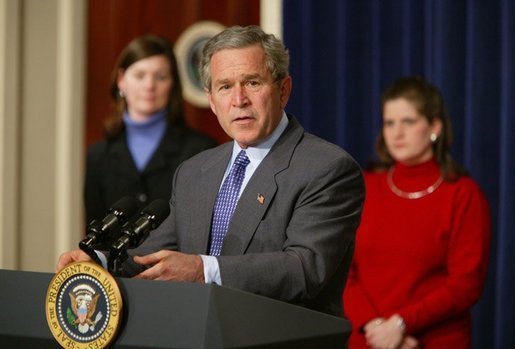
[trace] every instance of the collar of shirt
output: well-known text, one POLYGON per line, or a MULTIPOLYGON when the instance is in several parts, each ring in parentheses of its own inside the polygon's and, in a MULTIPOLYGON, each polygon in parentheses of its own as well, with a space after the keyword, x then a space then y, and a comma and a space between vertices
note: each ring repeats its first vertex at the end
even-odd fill
MULTIPOLYGON (((244 189, 248 182, 263 159, 264 159, 286 128, 289 122, 286 114, 283 110, 283 115, 277 127, 267 139, 253 147, 249 147, 245 150, 250 162, 246 168, 244 180, 241 187, 240 194, 244 189)), ((233 142, 233 150, 231 158, 224 175, 223 181, 228 174, 235 160, 237 155, 242 149, 237 142, 233 142)))

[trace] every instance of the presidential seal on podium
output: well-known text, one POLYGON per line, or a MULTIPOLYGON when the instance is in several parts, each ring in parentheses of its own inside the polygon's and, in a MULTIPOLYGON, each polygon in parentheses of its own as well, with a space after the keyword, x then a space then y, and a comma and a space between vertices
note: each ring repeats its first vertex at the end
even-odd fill
POLYGON ((104 348, 111 344, 117 334, 121 322, 122 306, 122 300, 119 288, 115 280, 110 273, 99 265, 89 262, 75 262, 65 267, 53 277, 48 288, 45 302, 47 323, 54 337, 63 348, 87 349, 94 348, 104 348))

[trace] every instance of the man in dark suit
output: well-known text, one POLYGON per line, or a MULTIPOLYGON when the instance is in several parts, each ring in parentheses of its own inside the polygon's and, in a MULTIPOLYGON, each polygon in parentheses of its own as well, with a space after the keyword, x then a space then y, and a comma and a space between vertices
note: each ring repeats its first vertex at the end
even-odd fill
MULTIPOLYGON (((305 132, 293 116, 289 116, 284 112, 292 87, 292 80, 288 73, 289 56, 282 43, 272 35, 266 34, 257 26, 229 28, 211 39, 204 48, 200 69, 201 75, 212 110, 225 131, 234 141, 203 152, 184 162, 176 171, 170 203, 171 213, 141 246, 131 251, 134 258, 128 262, 130 266, 146 267, 136 277, 146 279, 216 283, 285 301, 342 317, 341 296, 353 254, 355 233, 359 224, 364 197, 364 186, 360 168, 350 156, 339 147, 305 132), (231 182, 237 193, 237 204, 233 212, 220 211, 219 201, 227 196, 224 181, 232 176, 233 162, 239 163, 242 149, 246 160, 241 183, 231 182), (227 217, 229 223, 226 231, 222 228, 227 217)), ((78 250, 61 255, 58 269, 71 261, 89 259, 78 250)))

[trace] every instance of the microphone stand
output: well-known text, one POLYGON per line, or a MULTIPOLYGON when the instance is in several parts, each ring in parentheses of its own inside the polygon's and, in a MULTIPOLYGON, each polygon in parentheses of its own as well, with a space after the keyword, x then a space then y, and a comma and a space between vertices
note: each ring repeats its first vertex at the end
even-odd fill
POLYGON ((90 223, 90 225, 88 229, 88 233, 87 238, 79 242, 79 248, 87 254, 93 261, 99 265, 103 265, 102 264, 96 252, 95 251, 94 246, 98 237, 102 233, 100 229, 100 221, 95 220, 90 223))
POLYGON ((102 266, 102 263, 100 259, 95 251, 92 247, 82 247, 81 245, 81 250, 88 254, 89 257, 97 264, 101 266, 102 266))
POLYGON ((141 211, 140 217, 123 228, 120 236, 115 243, 111 246, 108 257, 108 269, 112 274, 117 275, 121 274, 123 270, 122 264, 127 260, 128 256, 127 249, 131 249, 140 245, 147 237, 150 231, 151 230, 156 228, 168 215, 170 211, 167 202, 161 199, 157 199, 141 211))
POLYGON ((154 219, 146 216, 142 216, 132 225, 126 228, 122 232, 122 234, 115 243, 111 246, 108 261, 108 270, 113 273, 120 273, 123 271, 122 264, 128 259, 127 249, 133 248, 139 246, 145 239, 148 234, 148 232, 152 227, 154 219))
POLYGON ((111 274, 120 276, 121 275, 123 271, 123 267, 122 266, 124 262, 128 259, 128 255, 126 249, 117 249, 116 246, 112 246, 109 252, 108 259, 108 270, 111 274))

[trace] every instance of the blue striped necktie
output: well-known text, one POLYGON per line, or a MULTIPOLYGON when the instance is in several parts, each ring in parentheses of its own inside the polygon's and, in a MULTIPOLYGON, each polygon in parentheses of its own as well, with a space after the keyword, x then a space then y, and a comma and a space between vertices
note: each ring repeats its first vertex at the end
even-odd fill
POLYGON ((224 181, 215 201, 211 230, 210 255, 216 256, 220 255, 224 239, 231 219, 238 201, 238 195, 244 179, 246 167, 250 162, 244 150, 241 150, 238 154, 229 173, 224 181))

